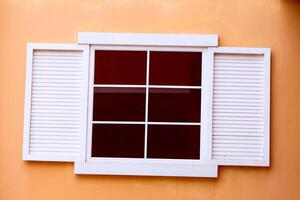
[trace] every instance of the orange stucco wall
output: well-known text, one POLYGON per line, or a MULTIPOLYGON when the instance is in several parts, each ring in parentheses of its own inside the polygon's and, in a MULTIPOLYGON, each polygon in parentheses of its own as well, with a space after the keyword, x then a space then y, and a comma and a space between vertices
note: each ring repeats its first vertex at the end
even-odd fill
POLYGON ((300 1, 294 0, 135 0, 28 0, 21 1, 14 0, 0 0, 0 188, 0 200, 16 199, 23 200, 31 199, 35 200, 84 199, 101 199, 105 200, 134 199, 192 200, 207 199, 215 200, 226 199, 235 200, 248 199, 255 200, 270 199, 274 200, 281 199, 295 200, 300 198, 300 51, 300 1), (218 179, 194 178, 105 176, 79 176, 73 174, 73 163, 24 162, 21 158, 22 150, 23 112, 25 73, 25 48, 27 42, 51 42, 76 43, 76 36, 78 31, 113 32, 177 33, 214 33, 219 34, 220 45, 225 46, 260 47, 270 47, 272 52, 271 127, 271 168, 231 167, 220 167, 218 179))

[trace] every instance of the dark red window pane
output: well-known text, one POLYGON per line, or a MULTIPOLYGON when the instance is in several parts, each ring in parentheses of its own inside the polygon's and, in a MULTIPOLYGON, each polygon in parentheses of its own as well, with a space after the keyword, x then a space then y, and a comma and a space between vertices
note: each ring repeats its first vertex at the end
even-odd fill
POLYGON ((145 88, 94 88, 94 100, 93 117, 94 121, 145 121, 145 96, 146 91, 145 88))
POLYGON ((200 52, 158 52, 152 51, 154 52, 150 52, 150 84, 155 85, 180 85, 201 86, 201 77, 202 55, 200 52))
POLYGON ((179 159, 200 159, 200 126, 194 126, 172 125, 148 125, 148 136, 147 143, 148 141, 147 152, 147 157, 150 158, 179 159))
POLYGON ((201 97, 201 93, 200 89, 165 89, 149 88, 149 98, 148 119, 149 121, 173 122, 200 122, 201 97))
POLYGON ((145 51, 119 51, 99 50, 95 50, 95 79, 94 83, 97 84, 145 84, 146 76, 147 54, 145 51))
POLYGON ((93 124, 92 145, 92 157, 112 157, 135 158, 144 158, 144 133, 145 129, 144 125, 137 125, 103 124, 93 124))

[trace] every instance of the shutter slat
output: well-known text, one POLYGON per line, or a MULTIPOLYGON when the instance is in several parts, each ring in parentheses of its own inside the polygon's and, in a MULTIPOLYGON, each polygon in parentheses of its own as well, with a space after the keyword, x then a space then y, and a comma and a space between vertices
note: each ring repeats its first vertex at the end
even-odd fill
POLYGON ((217 50, 214 54, 213 89, 213 103, 212 126, 212 153, 211 151, 212 160, 219 164, 226 165, 260 165, 264 166, 268 165, 268 159, 266 162, 266 146, 268 142, 266 137, 265 128, 269 124, 266 124, 265 116, 266 88, 266 68, 267 64, 265 60, 265 55, 261 53, 232 53, 226 47, 219 51, 217 50))

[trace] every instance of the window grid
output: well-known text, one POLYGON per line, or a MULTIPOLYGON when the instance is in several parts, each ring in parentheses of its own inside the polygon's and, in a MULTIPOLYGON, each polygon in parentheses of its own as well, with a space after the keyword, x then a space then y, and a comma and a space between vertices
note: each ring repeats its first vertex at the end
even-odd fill
MULTIPOLYGON (((146 89, 145 104, 145 120, 143 121, 92 121, 92 124, 130 124, 135 125, 144 124, 145 126, 145 130, 144 134, 145 138, 144 149, 144 158, 139 158, 142 159, 150 159, 152 158, 147 158, 147 149, 148 129, 148 125, 174 125, 195 126, 201 126, 201 116, 200 118, 200 122, 162 122, 148 121, 148 113, 149 105, 148 107, 149 95, 149 89, 155 88, 164 89, 198 89, 201 95, 201 92, 202 86, 169 85, 151 85, 149 84, 150 72, 150 53, 154 50, 147 50, 146 72, 146 83, 145 85, 125 84, 93 84, 93 88, 144 88, 146 89)), ((105 157, 100 157, 103 158, 107 158, 105 157)), ((202 68, 201 66, 201 70, 202 72, 202 68)), ((198 52, 201 53, 201 51, 198 52)), ((118 159, 120 158, 115 158, 118 159)))

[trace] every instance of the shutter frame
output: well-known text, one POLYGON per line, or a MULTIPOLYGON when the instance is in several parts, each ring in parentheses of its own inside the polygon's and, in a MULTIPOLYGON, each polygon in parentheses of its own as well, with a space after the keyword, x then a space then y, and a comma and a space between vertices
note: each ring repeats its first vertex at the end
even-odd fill
MULTIPOLYGON (((247 55, 263 55, 264 65, 264 82, 263 91, 264 89, 263 104, 264 118, 263 123, 264 127, 263 128, 263 152, 261 160, 249 159, 226 159, 225 156, 221 159, 214 159, 213 154, 214 149, 213 146, 213 138, 210 138, 212 142, 210 151, 211 151, 209 156, 211 160, 208 162, 220 165, 239 166, 264 166, 266 167, 270 165, 270 69, 270 56, 271 52, 269 48, 249 48, 227 47, 220 47, 216 48, 208 48, 212 55, 213 71, 213 92, 215 88, 214 82, 215 76, 215 63, 214 65, 215 58, 215 54, 227 54, 232 55, 230 54, 236 55, 240 54, 247 55)), ((212 121, 212 126, 214 122, 214 115, 213 113, 212 121)), ((213 128, 211 137, 215 134, 213 128)), ((213 112, 215 106, 213 102, 213 112)), ((214 91, 213 96, 214 98, 214 91)))
MULTIPOLYGON (((82 136, 86 134, 87 102, 87 90, 89 54, 89 45, 64 44, 42 43, 28 43, 26 53, 26 72, 25 95, 24 118, 23 141, 23 151, 22 156, 23 160, 34 161, 52 161, 73 162, 79 159, 80 153, 81 144, 81 140, 82 136), (81 68, 83 69, 79 73, 82 78, 82 98, 80 98, 81 107, 80 110, 80 122, 78 125, 80 130, 78 153, 47 153, 46 152, 42 153, 37 152, 32 154, 30 151, 31 138, 30 140, 31 130, 31 122, 32 96, 33 88, 32 90, 33 80, 33 65, 34 51, 51 51, 62 52, 66 51, 73 52, 82 52, 82 56, 80 56, 82 63, 81 68)), ((55 73, 59 73, 58 70, 54 70, 55 73)), ((66 73, 68 76, 68 69, 66 73)), ((55 56, 54 59, 55 62, 55 56)))

